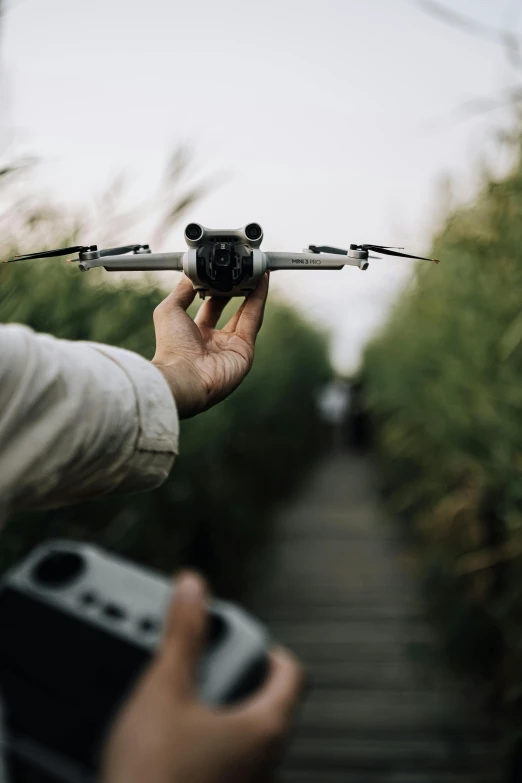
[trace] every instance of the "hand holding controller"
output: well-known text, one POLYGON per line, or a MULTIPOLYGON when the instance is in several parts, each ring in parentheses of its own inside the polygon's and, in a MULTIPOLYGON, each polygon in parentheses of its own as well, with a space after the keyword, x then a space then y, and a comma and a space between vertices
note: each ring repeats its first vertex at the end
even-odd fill
POLYGON ((266 629, 238 606, 219 600, 208 601, 203 581, 194 573, 172 581, 85 543, 58 540, 42 544, 0 579, 0 689, 6 710, 6 747, 12 783, 26 783, 27 779, 57 783, 93 783, 102 771, 104 783, 196 783, 247 782, 273 762, 274 754, 287 730, 299 694, 301 677, 299 667, 287 652, 271 651, 266 629))
POLYGON ((178 578, 174 597, 166 619, 166 627, 160 649, 116 719, 106 747, 102 778, 103 783, 223 783, 233 780, 237 783, 263 779, 263 774, 272 768, 288 730, 301 688, 302 676, 298 664, 286 651, 276 650, 271 653, 269 674, 263 686, 243 702, 217 710, 203 703, 198 696, 197 673, 207 634, 207 616, 205 588, 201 578, 189 573, 178 578))

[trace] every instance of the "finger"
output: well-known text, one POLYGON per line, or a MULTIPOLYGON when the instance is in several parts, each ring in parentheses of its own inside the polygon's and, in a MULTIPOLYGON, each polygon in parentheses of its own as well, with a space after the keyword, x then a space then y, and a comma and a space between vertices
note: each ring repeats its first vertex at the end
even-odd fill
POLYGON ((174 596, 167 614, 160 654, 162 661, 169 671, 172 686, 180 696, 191 696, 195 694, 197 668, 205 641, 207 620, 206 600, 207 594, 205 582, 199 575, 193 572, 186 572, 178 576, 174 586, 174 596))
POLYGON ((239 335, 252 344, 254 343, 257 335, 261 327, 268 293, 269 283, 269 277, 266 272, 259 282, 257 287, 250 296, 246 299, 244 307, 237 324, 236 331, 239 335))
POLYGON ((235 331, 240 318, 244 310, 245 306, 247 300, 245 299, 241 304, 237 311, 233 314, 227 323, 223 328, 222 331, 226 333, 230 333, 235 331))
POLYGON ((201 340, 201 333, 186 310, 193 301, 196 294, 191 282, 184 274, 175 289, 156 307, 153 317, 156 334, 157 351, 155 358, 162 357, 162 351, 171 350, 181 343, 194 347, 198 347, 201 340))
POLYGON ((183 274, 179 282, 172 292, 167 296, 163 303, 167 309, 181 308, 186 311, 187 309, 194 300, 196 292, 191 281, 186 275, 183 274))
POLYGON ((230 301, 230 297, 211 297, 201 306, 194 320, 198 327, 211 329, 215 328, 226 306, 230 301))
POLYGON ((242 713, 248 713, 256 719, 264 715, 275 717, 281 719, 285 722, 290 720, 298 704, 304 683, 304 676, 302 668, 296 658, 288 651, 281 648, 277 648, 270 653, 270 669, 267 679, 261 689, 252 697, 242 705, 242 713))

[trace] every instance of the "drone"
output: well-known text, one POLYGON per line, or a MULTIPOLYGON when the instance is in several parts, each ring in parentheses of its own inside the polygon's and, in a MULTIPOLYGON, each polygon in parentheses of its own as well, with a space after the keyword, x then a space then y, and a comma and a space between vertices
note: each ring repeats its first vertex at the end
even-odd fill
POLYGON ((437 260, 401 253, 402 248, 369 244, 351 244, 348 250, 337 247, 310 245, 302 252, 267 252, 260 250, 264 231, 258 223, 250 223, 239 229, 208 229, 197 223, 190 223, 185 229, 184 235, 188 248, 185 252, 152 253, 148 245, 131 245, 99 250, 96 245, 70 247, 17 256, 10 262, 57 257, 78 252, 78 257, 69 260, 78 262, 81 272, 96 267, 102 267, 107 271, 135 271, 174 270, 184 272, 192 282, 195 289, 203 299, 208 296, 230 297, 247 295, 256 288, 258 281, 267 270, 311 269, 326 270, 339 270, 348 265, 364 270, 369 269, 369 258, 380 258, 369 254, 375 252, 385 255, 438 262, 437 260))

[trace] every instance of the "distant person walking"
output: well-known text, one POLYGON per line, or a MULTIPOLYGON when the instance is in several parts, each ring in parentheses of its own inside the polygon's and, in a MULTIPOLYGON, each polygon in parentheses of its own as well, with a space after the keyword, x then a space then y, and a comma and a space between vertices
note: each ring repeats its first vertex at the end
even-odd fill
POLYGON ((351 405, 351 387, 349 382, 340 379, 336 379, 325 386, 319 394, 317 402, 320 415, 328 431, 328 444, 332 451, 342 450, 345 446, 345 428, 351 405))

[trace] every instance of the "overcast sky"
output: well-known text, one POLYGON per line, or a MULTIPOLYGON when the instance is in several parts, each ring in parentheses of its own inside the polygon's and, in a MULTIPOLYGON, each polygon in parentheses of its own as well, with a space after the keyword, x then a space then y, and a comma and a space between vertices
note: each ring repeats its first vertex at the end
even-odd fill
MULTIPOLYGON (((7 0, 3 47, 4 81, 1 120, 18 150, 34 152, 45 160, 38 173, 38 187, 61 203, 89 204, 121 170, 132 174, 136 183, 130 197, 151 198, 167 155, 180 142, 189 142, 195 151, 194 173, 225 172, 224 182, 186 217, 212 227, 236 227, 254 219, 264 225, 266 249, 299 250, 309 243, 348 244, 356 241, 406 245, 411 252, 426 251, 440 212, 438 184, 445 173, 454 176, 463 199, 472 193, 477 160, 487 156, 501 167, 503 159, 490 142, 496 130, 506 125, 506 116, 498 112, 459 122, 451 112, 464 101, 494 94, 517 81, 500 48, 441 23, 408 0, 263 0, 262 4, 232 0, 7 0)), ((351 267, 340 272, 290 271, 273 275, 274 288, 317 320, 334 328, 334 357, 339 368, 354 368, 365 341, 380 323, 411 270, 410 262, 382 259, 364 273, 351 267)), ((488 23, 516 28, 513 0, 446 0, 447 6, 488 23)), ((167 249, 183 249, 182 226, 170 236, 167 249)), ((141 235, 128 235, 128 241, 149 241, 141 235)), ((442 263, 432 274, 445 274, 442 263)))

